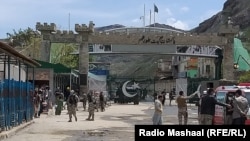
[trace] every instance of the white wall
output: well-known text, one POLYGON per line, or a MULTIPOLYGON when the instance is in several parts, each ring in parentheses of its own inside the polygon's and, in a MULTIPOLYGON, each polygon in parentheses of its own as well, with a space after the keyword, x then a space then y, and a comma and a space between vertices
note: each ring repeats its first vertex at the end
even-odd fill
MULTIPOLYGON (((19 66, 18 66, 11 64, 10 65, 10 79, 15 79, 13 80, 19 81, 19 66)), ((21 81, 25 82, 26 80, 26 72, 22 67, 20 72, 21 78, 20 76, 21 80, 21 81)), ((6 63, 5 74, 5 78, 8 79, 8 72, 9 74, 8 70, 8 66, 6 63)), ((4 70, 4 64, 0 64, 0 71, 3 72, 4 70)), ((1 73, 0 78, 0 79, 4 79, 3 73, 1 73)))

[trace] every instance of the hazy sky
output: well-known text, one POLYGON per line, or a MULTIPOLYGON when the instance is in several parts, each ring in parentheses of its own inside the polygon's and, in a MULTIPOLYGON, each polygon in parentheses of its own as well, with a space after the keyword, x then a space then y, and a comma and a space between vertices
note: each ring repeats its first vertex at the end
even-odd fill
POLYGON ((154 14, 155 14, 155 22, 172 26, 176 28, 187 30, 197 27, 199 23, 221 11, 226 0, 1 0, 0 9, 1 16, 0 21, 0 38, 5 38, 7 37, 6 33, 13 33, 13 30, 26 29, 29 27, 34 29, 37 22, 55 23, 57 25, 57 29, 63 30, 74 29, 74 24, 87 24, 91 21, 95 22, 95 27, 107 26, 113 24, 120 24, 129 27, 139 27, 143 26, 143 21, 139 18, 144 15, 144 4, 145 6, 145 25, 149 25, 150 21, 150 9, 151 11, 151 24, 154 24, 154 14), (157 6, 159 13, 154 13, 154 4, 157 6))

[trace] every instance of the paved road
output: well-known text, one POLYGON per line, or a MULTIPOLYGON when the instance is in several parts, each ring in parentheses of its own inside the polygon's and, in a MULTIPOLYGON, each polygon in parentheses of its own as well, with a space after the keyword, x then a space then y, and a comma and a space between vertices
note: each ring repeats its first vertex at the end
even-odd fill
MULTIPOLYGON (((107 108, 105 112, 95 112, 95 121, 86 121, 88 113, 83 110, 81 106, 77 112, 78 120, 77 122, 74 121, 70 123, 66 121, 68 121, 68 115, 65 109, 60 116, 46 115, 44 114, 39 118, 33 120, 36 122, 18 132, 17 134, 5 139, 5 141, 113 141, 134 141, 134 124, 152 124, 151 118, 154 110, 154 106, 152 102, 142 102, 138 105, 127 104, 121 105, 117 104, 113 104, 107 108)), ((164 108, 164 124, 178 124, 177 115, 177 109, 176 105, 170 106, 165 105, 164 108)), ((189 124, 197 124, 197 107, 193 106, 189 106, 189 124)))

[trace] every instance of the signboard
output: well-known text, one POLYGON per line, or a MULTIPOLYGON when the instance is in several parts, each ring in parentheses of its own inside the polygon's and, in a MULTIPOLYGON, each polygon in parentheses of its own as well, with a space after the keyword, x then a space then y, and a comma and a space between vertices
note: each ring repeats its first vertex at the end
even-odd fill
MULTIPOLYGON (((35 69, 34 75, 34 79, 37 80, 50 80, 50 70, 52 69, 44 69, 38 70, 40 69, 35 69)), ((28 80, 33 80, 33 71, 31 70, 29 70, 28 75, 28 80)))
POLYGON ((93 69, 95 70, 90 70, 88 71, 96 75, 108 75, 109 73, 109 71, 107 70, 99 70, 93 69))

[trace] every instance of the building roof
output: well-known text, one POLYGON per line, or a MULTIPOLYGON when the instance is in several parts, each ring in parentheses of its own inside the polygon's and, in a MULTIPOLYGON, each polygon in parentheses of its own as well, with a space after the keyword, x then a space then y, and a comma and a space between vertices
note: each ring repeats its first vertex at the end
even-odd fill
POLYGON ((0 42, 0 52, 2 52, 12 57, 18 59, 16 60, 22 61, 22 62, 31 66, 34 67, 40 66, 40 64, 34 60, 22 54, 17 51, 11 46, 3 42, 0 42))
POLYGON ((145 32, 151 32, 156 33, 154 32, 163 33, 186 33, 183 31, 179 31, 181 30, 167 28, 153 27, 122 27, 120 28, 116 28, 103 31, 106 32, 125 32, 130 33, 145 32))
POLYGON ((59 63, 55 64, 39 60, 34 60, 41 64, 41 66, 37 68, 49 68, 54 70, 54 73, 71 73, 72 69, 67 67, 62 64, 59 63))

